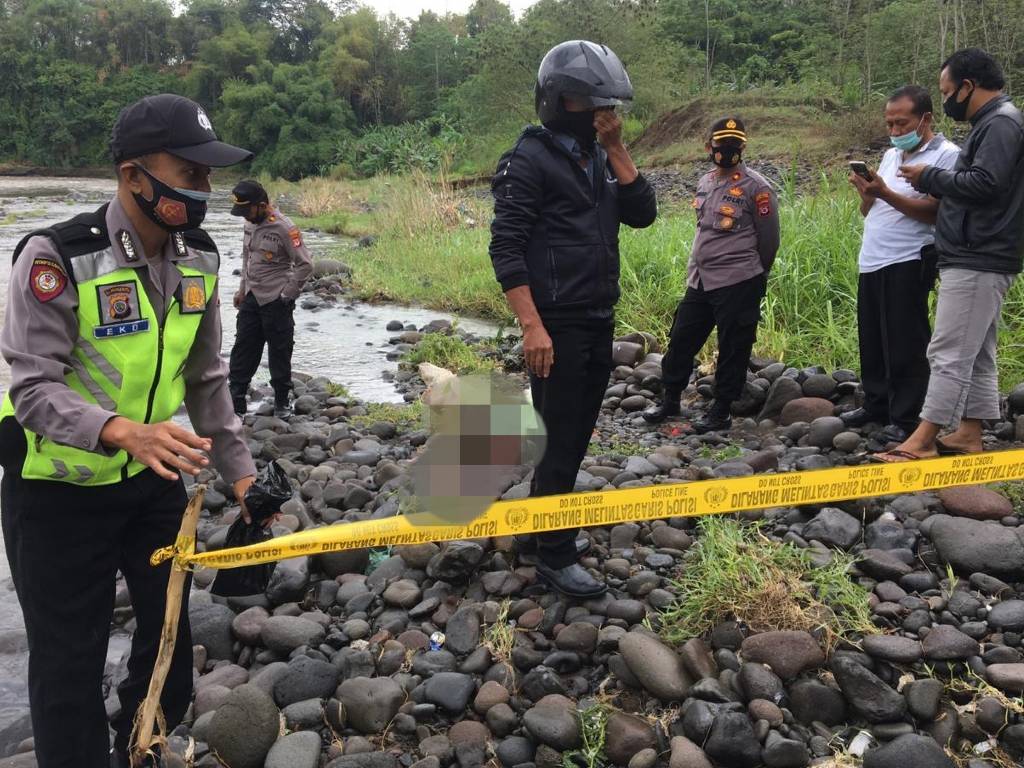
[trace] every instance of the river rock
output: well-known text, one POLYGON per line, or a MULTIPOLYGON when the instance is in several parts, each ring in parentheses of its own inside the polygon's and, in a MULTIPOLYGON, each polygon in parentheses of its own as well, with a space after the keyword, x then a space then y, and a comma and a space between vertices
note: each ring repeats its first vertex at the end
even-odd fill
POLYGON ((619 639, 619 651, 629 670, 646 690, 663 702, 683 701, 692 683, 685 669, 682 659, 670 648, 661 643, 656 637, 640 632, 630 632, 619 639))
POLYGON ((789 426, 798 422, 812 423, 817 418, 832 416, 834 408, 832 403, 826 399, 810 397, 799 397, 786 403, 781 410, 779 422, 782 426, 789 426))
POLYGON ((329 698, 333 693, 337 685, 339 671, 337 667, 326 661, 309 657, 304 655, 299 655, 289 661, 287 673, 275 682, 272 694, 277 705, 282 708, 294 703, 314 699, 329 698))
POLYGON ((766 402, 757 417, 759 421, 768 419, 778 420, 785 406, 790 402, 804 397, 799 383, 788 377, 780 377, 774 381, 768 391, 766 402))
POLYGON ((258 645, 262 638, 262 628, 269 616, 267 610, 259 606, 252 606, 233 618, 232 623, 232 629, 235 635, 244 645, 253 646, 258 645))
POLYGON ((909 664, 917 662, 922 656, 921 642, 897 635, 869 635, 863 638, 863 648, 870 656, 894 663, 909 664))
POLYGON ((851 707, 870 723, 883 723, 900 721, 905 714, 907 706, 904 697, 895 691, 873 673, 855 661, 845 656, 836 656, 831 663, 831 668, 838 684, 851 707))
POLYGON ((811 521, 804 526, 802 535, 805 540, 816 540, 829 546, 834 546, 845 550, 850 548, 860 539, 862 530, 861 523, 857 519, 840 509, 832 507, 825 507, 811 521))
POLYGON ((784 680, 794 677, 802 671, 819 667, 824 663, 825 657, 817 641, 808 632, 794 631, 772 631, 749 636, 742 642, 741 651, 744 660, 765 663, 784 680))
POLYGON ((915 734, 905 734, 882 746, 864 753, 863 768, 953 768, 954 765, 941 746, 931 737, 915 734))
POLYGON ((947 625, 940 624, 933 626, 922 642, 922 646, 925 657, 931 660, 950 660, 965 659, 971 656, 980 655, 981 649, 977 641, 965 634, 955 627, 947 625))
POLYGON ((715 717, 710 734, 704 745, 704 751, 714 761, 728 768, 745 768, 756 765, 761 761, 761 747, 746 713, 724 712, 715 717))
POLYGON ((313 731, 305 731, 288 734, 274 743, 266 757, 264 768, 318 768, 321 748, 321 740, 319 734, 313 731))
POLYGON ((446 641, 444 646, 450 651, 458 655, 465 655, 476 649, 479 645, 481 628, 480 617, 475 607, 467 605, 456 611, 449 620, 445 628, 446 641))
POLYGON ((405 695, 400 685, 391 678, 373 678, 359 677, 343 681, 337 690, 337 698, 344 705, 349 723, 363 734, 379 733, 383 731, 395 716, 404 700, 405 695))
POLYGON ((428 575, 432 578, 447 581, 463 581, 471 574, 483 557, 484 553, 483 547, 475 542, 463 541, 451 541, 444 544, 440 552, 432 558, 426 569, 428 575))
POLYGON ((235 768, 263 768, 266 756, 277 738, 280 726, 279 712, 272 699, 255 685, 247 684, 234 689, 229 696, 217 709, 210 722, 207 736, 210 749, 218 754, 222 762, 235 768))
POLYGON ((980 572, 999 577, 1019 577, 1024 574, 1024 528, 1010 528, 994 523, 942 515, 937 515, 926 521, 925 533, 932 541, 941 559, 965 575, 980 572))
POLYGON ((903 688, 903 694, 907 701, 908 709, 917 720, 924 722, 931 722, 938 716, 944 687, 941 681, 931 678, 926 678, 910 682, 903 688))
POLYGON ((224 660, 231 660, 234 642, 232 635, 232 623, 235 617, 234 612, 226 606, 215 603, 207 604, 190 603, 189 616, 193 644, 202 646, 206 649, 209 659, 224 660))
POLYGON ((967 486, 963 487, 946 488, 939 491, 939 498, 947 512, 951 515, 979 520, 991 520, 998 521, 1005 517, 1013 516, 1013 507, 1011 502, 1004 496, 983 486, 967 486))
POLYGON ((584 654, 592 653, 596 647, 598 638, 598 630, 596 626, 588 622, 573 622, 561 630, 556 637, 555 642, 559 649, 578 652, 584 654))
POLYGON ((768 733, 762 753, 762 759, 767 768, 802 768, 810 763, 810 755, 804 742, 794 739, 784 737, 774 730, 768 733))
POLYGON ((846 429, 844 422, 839 417, 829 416, 824 416, 816 419, 811 423, 807 438, 807 444, 824 449, 829 449, 833 447, 834 439, 846 429))
POLYGON ((352 549, 318 555, 319 566, 330 579, 349 573, 364 573, 369 563, 369 549, 352 549))
POLYGON ((530 734, 539 742, 559 751, 575 749, 580 743, 579 723, 576 708, 572 701, 558 694, 552 694, 544 697, 523 715, 523 722, 530 734))
POLYGON ((642 750, 655 747, 657 743, 654 730, 648 722, 632 715, 622 712, 614 712, 608 716, 606 724, 606 751, 613 764, 620 766, 627 765, 633 756, 642 750))
POLYGON ((985 671, 989 682, 996 687, 1005 692, 1019 695, 1024 693, 1024 663, 990 664, 985 671))
POLYGON ((308 557, 302 556, 284 560, 277 563, 271 575, 266 591, 267 597, 273 605, 280 605, 284 603, 302 600, 308 588, 310 578, 309 561, 308 557))
POLYGON ((644 353, 642 344, 625 341, 614 341, 612 351, 612 357, 613 361, 616 366, 623 365, 631 367, 635 366, 640 360, 644 353))
POLYGON ((1024 600, 1008 600, 997 604, 992 607, 987 617, 988 624, 1001 631, 1008 631, 1019 632, 1024 630, 1024 600))
POLYGON ((365 752, 345 755, 332 760, 324 768, 398 768, 399 764, 395 755, 389 752, 365 752))
POLYGON ((440 672, 428 679, 424 685, 424 692, 427 701, 438 705, 449 712, 457 714, 464 711, 475 691, 475 682, 470 675, 454 672, 440 672))
POLYGON ((268 648, 279 653, 287 655, 297 648, 304 645, 317 646, 323 639, 325 635, 325 629, 319 624, 299 616, 270 616, 263 625, 261 632, 263 644, 268 648))
POLYGON ((674 736, 670 742, 671 752, 669 760, 669 768, 712 768, 712 764, 703 750, 696 744, 684 736, 674 736))
POLYGON ((809 725, 817 720, 828 726, 835 726, 847 721, 847 707, 845 699, 839 691, 816 680, 802 680, 789 687, 789 708, 799 722, 809 725))

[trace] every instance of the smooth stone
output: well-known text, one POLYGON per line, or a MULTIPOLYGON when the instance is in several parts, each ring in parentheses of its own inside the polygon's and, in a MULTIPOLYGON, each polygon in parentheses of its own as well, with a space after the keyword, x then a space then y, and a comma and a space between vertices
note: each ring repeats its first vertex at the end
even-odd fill
POLYGON ((817 641, 808 632, 794 631, 774 631, 752 635, 744 640, 741 647, 741 655, 745 660, 767 664, 784 680, 792 678, 803 671, 819 667, 825 662, 825 656, 817 641))
POLYGON ((267 755, 278 736, 280 725, 279 711, 270 696, 254 685, 246 684, 234 689, 223 703, 218 707, 209 724, 207 736, 210 749, 218 754, 223 762, 235 768, 263 768, 267 755))

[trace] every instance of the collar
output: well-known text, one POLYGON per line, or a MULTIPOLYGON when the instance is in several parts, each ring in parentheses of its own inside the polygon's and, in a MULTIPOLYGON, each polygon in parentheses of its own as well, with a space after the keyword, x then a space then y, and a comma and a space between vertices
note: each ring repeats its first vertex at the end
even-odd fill
POLYGON ((268 208, 268 213, 266 217, 262 222, 254 223, 247 221, 246 222, 247 227, 252 231, 268 225, 275 225, 281 221, 281 214, 276 208, 268 208))
MULTIPOLYGON (((142 240, 138 235, 119 198, 115 196, 108 207, 105 218, 111 249, 120 267, 137 268, 149 263, 142 247, 142 240)), ((189 250, 181 233, 171 233, 163 247, 159 258, 152 261, 157 262, 164 258, 175 262, 195 257, 189 250)))
POLYGON ((738 165, 731 169, 729 173, 722 175, 716 170, 711 171, 713 181, 716 188, 727 184, 734 185, 740 181, 748 175, 745 164, 742 160, 738 165))
POLYGON ((1010 97, 1004 94, 1000 94, 992 99, 984 105, 969 119, 972 126, 976 125, 979 120, 987 114, 1010 100, 1010 97))
MULTIPOLYGON (((570 155, 575 161, 583 158, 584 154, 576 138, 568 134, 556 131, 551 132, 553 137, 570 155)), ((593 155, 588 155, 587 160, 593 160, 593 155)))

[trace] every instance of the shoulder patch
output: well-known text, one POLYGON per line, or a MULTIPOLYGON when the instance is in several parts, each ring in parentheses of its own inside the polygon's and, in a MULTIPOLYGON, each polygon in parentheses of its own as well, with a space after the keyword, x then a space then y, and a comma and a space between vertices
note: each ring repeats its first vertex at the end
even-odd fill
POLYGON ((30 273, 30 283, 32 292, 39 302, 44 303, 51 301, 61 295, 67 286, 68 278, 62 267, 54 261, 43 258, 34 258, 30 273))
POLYGON ((302 239, 301 234, 298 228, 293 227, 288 232, 292 245, 296 248, 302 247, 302 239))
POLYGON ((769 191, 762 191, 755 196, 755 200, 757 207, 758 215, 761 217, 768 217, 771 213, 771 195, 769 191))

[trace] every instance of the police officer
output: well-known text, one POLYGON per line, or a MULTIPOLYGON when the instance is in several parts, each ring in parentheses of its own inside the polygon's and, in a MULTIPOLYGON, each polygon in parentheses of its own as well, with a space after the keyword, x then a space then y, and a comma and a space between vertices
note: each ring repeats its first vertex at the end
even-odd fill
POLYGON ((716 168, 701 178, 693 204, 697 218, 697 232, 688 266, 687 289, 675 313, 668 349, 663 360, 664 402, 643 414, 647 421, 655 424, 680 414, 680 398, 689 381, 695 357, 715 327, 718 332, 719 352, 715 375, 715 398, 707 413, 692 426, 699 434, 731 428, 731 405, 741 394, 746 382, 746 373, 760 315, 760 302, 765 293, 767 278, 780 244, 777 197, 766 179, 745 166, 742 159, 747 137, 742 119, 728 116, 713 123, 705 149, 716 168))
POLYGON ((234 187, 232 215, 245 217, 242 255, 243 263, 240 287, 234 298, 234 305, 238 310, 235 342, 231 353, 229 380, 235 411, 240 415, 246 413, 246 397, 250 382, 258 367, 266 343, 268 351, 271 382, 275 395, 275 414, 280 417, 288 415, 289 395, 292 387, 291 358, 294 346, 294 325, 293 312, 296 300, 313 269, 311 257, 303 242, 299 229, 285 216, 270 206, 267 192, 257 181, 245 180, 234 187))
MULTIPOLYGON (((126 678, 119 687, 120 711, 115 720, 114 764, 128 766, 127 748, 136 711, 147 690, 160 639, 170 563, 154 569, 148 561, 153 551, 174 542, 187 500, 181 474, 195 475, 212 461, 242 499, 256 472, 228 392, 226 367, 222 360, 216 246, 200 227, 208 207, 210 166, 230 166, 252 157, 248 151, 220 142, 204 109, 186 98, 165 94, 142 99, 119 113, 110 143, 118 181, 116 196, 99 209, 29 235, 16 249, 0 350, 10 366, 12 381, 0 411, 0 458, 5 469, 0 494, 5 545, 26 628, 29 648, 29 689, 36 757, 40 768, 106 768, 111 762, 107 717, 101 688, 118 571, 124 575, 137 622, 126 678), (170 421, 184 401, 196 434, 170 421)), ((161 701, 169 730, 179 723, 191 699, 193 664, 186 584, 176 648, 161 701)))
MULTIPOLYGON (((637 170, 622 140, 622 121, 613 108, 632 99, 633 90, 622 63, 609 48, 586 41, 569 41, 552 48, 541 63, 535 88, 535 103, 542 127, 527 127, 514 147, 502 156, 491 185, 495 204, 490 255, 497 278, 522 327, 525 360, 529 369, 533 402, 547 428, 547 448, 533 475, 530 495, 539 496, 571 492, 595 424, 611 371, 615 304, 619 297, 618 226, 647 227, 656 219, 656 193, 637 170)), ((576 540, 577 530, 563 530, 518 540, 521 560, 536 563, 538 574, 561 593, 578 598, 602 594, 606 588, 576 561, 587 545, 576 540)))

